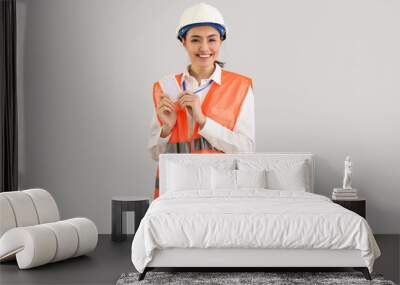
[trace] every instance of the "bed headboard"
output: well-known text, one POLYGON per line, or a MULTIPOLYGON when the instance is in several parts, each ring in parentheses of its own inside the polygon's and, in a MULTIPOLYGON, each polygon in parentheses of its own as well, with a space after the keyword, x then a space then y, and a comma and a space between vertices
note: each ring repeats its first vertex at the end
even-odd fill
POLYGON ((308 184, 307 192, 314 192, 314 182, 315 168, 313 154, 309 153, 242 153, 238 154, 160 154, 159 165, 159 171, 160 185, 159 183, 160 194, 164 193, 166 188, 168 178, 165 171, 170 163, 176 163, 186 165, 190 168, 190 165, 196 166, 201 165, 201 166, 208 165, 218 167, 222 167, 228 165, 232 165, 236 163, 236 161, 252 161, 264 164, 272 164, 281 162, 300 161, 304 161, 307 169, 306 173, 308 184))

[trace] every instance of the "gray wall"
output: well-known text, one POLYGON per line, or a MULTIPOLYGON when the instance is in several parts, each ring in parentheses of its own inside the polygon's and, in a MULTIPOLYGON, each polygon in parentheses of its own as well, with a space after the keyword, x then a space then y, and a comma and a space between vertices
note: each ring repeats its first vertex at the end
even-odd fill
MULTIPOLYGON (((42 187, 52 192, 58 202, 63 217, 85 216, 94 220, 101 233, 110 233, 110 198, 115 195, 151 194, 156 165, 145 150, 152 113, 151 84, 163 75, 181 70, 188 62, 185 52, 175 38, 175 27, 183 9, 198 1, 123 1, 94 0, 76 1, 54 0, 18 0, 18 49, 21 152, 20 163, 21 188, 42 187)), ((400 23, 400 2, 363 0, 355 1, 288 0, 284 1, 208 1, 221 10, 229 27, 228 40, 224 43, 221 58, 229 63, 227 68, 253 77, 256 100, 256 139, 258 152, 293 151, 308 151, 316 154, 317 171, 316 192, 328 196, 333 187, 341 185, 344 157, 351 154, 354 161, 354 184, 368 200, 368 219, 375 233, 400 233, 399 145, 400 41, 398 34, 400 23)))

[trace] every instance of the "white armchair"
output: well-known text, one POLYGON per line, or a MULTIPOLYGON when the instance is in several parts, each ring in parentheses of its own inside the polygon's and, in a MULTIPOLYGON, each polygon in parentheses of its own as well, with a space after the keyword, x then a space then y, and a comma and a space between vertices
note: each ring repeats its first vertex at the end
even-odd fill
POLYGON ((50 193, 42 189, 28 189, 30 190, 5 192, 0 193, 0 262, 16 259, 20 269, 26 269, 78 256, 83 255, 95 249, 98 239, 98 232, 94 223, 90 220, 86 218, 76 218, 60 221, 59 211, 56 203, 50 193))

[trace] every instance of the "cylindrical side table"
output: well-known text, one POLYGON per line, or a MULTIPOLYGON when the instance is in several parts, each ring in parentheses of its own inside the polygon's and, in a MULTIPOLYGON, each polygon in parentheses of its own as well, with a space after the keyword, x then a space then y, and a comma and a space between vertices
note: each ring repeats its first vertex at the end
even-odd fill
POLYGON ((332 199, 333 202, 342 206, 343 207, 356 213, 362 217, 366 219, 366 199, 360 198, 356 198, 358 199, 349 200, 351 199, 346 200, 340 199, 332 199))
POLYGON ((123 241, 127 239, 127 235, 122 232, 122 218, 123 212, 128 211, 135 211, 135 233, 138 228, 141 220, 144 216, 149 206, 149 197, 143 196, 116 196, 112 198, 112 241, 123 241))

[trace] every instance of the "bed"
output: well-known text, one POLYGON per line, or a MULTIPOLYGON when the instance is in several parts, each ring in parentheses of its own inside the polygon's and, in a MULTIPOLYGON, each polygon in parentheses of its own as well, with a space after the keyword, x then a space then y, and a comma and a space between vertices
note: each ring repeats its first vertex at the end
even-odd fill
POLYGON ((370 279, 374 261, 379 256, 380 252, 368 223, 360 216, 334 203, 328 198, 314 193, 314 182, 315 168, 313 155, 309 153, 253 153, 249 154, 160 154, 160 197, 153 201, 145 216, 142 220, 132 243, 132 261, 136 269, 141 273, 138 279, 143 279, 147 271, 157 268, 188 267, 222 267, 236 268, 242 271, 246 268, 295 267, 350 267, 362 271, 366 279, 370 279))

